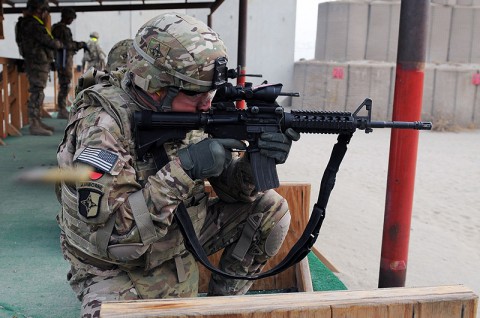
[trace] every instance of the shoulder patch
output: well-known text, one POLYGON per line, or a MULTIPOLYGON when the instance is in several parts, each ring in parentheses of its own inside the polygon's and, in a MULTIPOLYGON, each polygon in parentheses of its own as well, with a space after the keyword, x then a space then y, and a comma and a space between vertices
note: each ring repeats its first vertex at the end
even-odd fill
POLYGON ((78 205, 78 210, 80 214, 86 218, 93 218, 97 216, 100 210, 100 204, 103 193, 99 191, 87 188, 81 188, 77 190, 79 194, 78 205))
POLYGON ((86 147, 75 160, 88 164, 104 172, 110 173, 118 159, 118 155, 112 152, 105 150, 96 148, 86 147))

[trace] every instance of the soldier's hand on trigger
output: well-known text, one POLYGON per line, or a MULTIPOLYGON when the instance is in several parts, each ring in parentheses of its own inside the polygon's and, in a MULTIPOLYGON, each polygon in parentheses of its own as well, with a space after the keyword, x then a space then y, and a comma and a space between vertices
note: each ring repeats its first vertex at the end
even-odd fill
POLYGON ((289 152, 291 148, 292 141, 298 141, 300 138, 300 134, 291 128, 288 128, 285 133, 277 132, 274 133, 268 132, 261 134, 260 138, 258 142, 258 146, 261 154, 267 157, 273 158, 277 164, 283 164, 286 160, 288 156, 289 152))
POLYGON ((232 158, 231 151, 234 149, 241 150, 245 150, 246 148, 245 144, 238 140, 232 139, 205 139, 195 144, 192 144, 185 148, 180 149, 178 152, 178 156, 182 167, 189 176, 193 179, 203 179, 220 175, 230 162, 232 158))

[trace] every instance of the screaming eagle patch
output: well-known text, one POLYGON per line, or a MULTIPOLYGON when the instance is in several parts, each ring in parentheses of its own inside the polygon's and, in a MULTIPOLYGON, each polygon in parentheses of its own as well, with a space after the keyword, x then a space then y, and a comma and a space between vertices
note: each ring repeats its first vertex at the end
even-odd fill
POLYGON ((103 194, 101 191, 90 188, 79 188, 78 191, 79 195, 78 206, 78 210, 80 214, 86 218, 93 218, 97 216, 100 210, 100 204, 103 194))

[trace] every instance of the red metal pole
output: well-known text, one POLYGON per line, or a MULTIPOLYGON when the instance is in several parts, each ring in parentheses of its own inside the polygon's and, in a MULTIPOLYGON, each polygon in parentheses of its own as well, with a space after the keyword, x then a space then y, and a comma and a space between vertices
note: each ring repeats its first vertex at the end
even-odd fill
MULTIPOLYGON (((246 66, 246 50, 247 30, 248 0, 239 0, 239 21, 238 44, 237 55, 238 65, 240 65, 239 76, 237 79, 237 85, 244 86, 245 82, 246 66)), ((245 101, 241 100, 236 102, 236 107, 240 109, 245 109, 245 101)))
MULTIPOLYGON (((405 287, 413 199, 418 141, 418 130, 410 130, 392 129, 391 133, 389 163, 386 198, 379 280, 378 287, 405 287)), ((395 89, 393 107, 393 121, 416 121, 421 119, 427 24, 430 0, 401 0, 401 6, 395 89)))

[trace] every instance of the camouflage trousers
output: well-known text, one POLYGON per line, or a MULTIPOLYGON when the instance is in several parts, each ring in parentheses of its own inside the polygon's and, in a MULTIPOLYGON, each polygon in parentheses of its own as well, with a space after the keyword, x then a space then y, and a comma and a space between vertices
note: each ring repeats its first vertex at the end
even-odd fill
POLYGON ((72 77, 72 73, 71 69, 58 69, 58 76, 59 90, 57 98, 57 104, 59 109, 66 109, 67 103, 67 99, 70 88, 71 79, 72 77))
POLYGON ((49 73, 50 69, 50 64, 36 64, 25 62, 25 68, 29 85, 29 93, 30 93, 27 104, 29 118, 35 118, 39 119, 41 116, 41 108, 43 104, 45 96, 44 91, 46 87, 49 73))
MULTIPOLYGON (((259 273, 269 258, 275 255, 279 250, 288 230, 290 222, 290 216, 286 200, 274 191, 270 190, 259 196, 253 203, 228 203, 220 201, 208 207, 206 219, 199 238, 203 245, 208 256, 225 247, 218 267, 226 272, 243 275, 259 273), (242 240, 245 245, 244 233, 248 223, 252 223, 252 218, 258 220, 258 227, 250 238, 246 240, 246 246, 240 248, 245 254, 242 261, 238 260, 238 242, 242 240)), ((186 277, 180 283, 178 279, 177 266, 174 259, 167 261, 150 271, 146 272, 140 267, 133 269, 121 269, 115 266, 107 269, 92 265, 82 261, 71 253, 66 245, 62 234, 62 248, 65 258, 71 262, 71 269, 67 277, 78 298, 82 301, 81 310, 81 317, 99 317, 101 302, 107 300, 119 300, 152 299, 182 297, 195 297, 198 293, 199 270, 196 261, 190 253, 186 252, 181 256, 186 277)), ((237 295, 246 294, 254 281, 229 279, 213 273, 209 283, 208 295, 237 295)))

